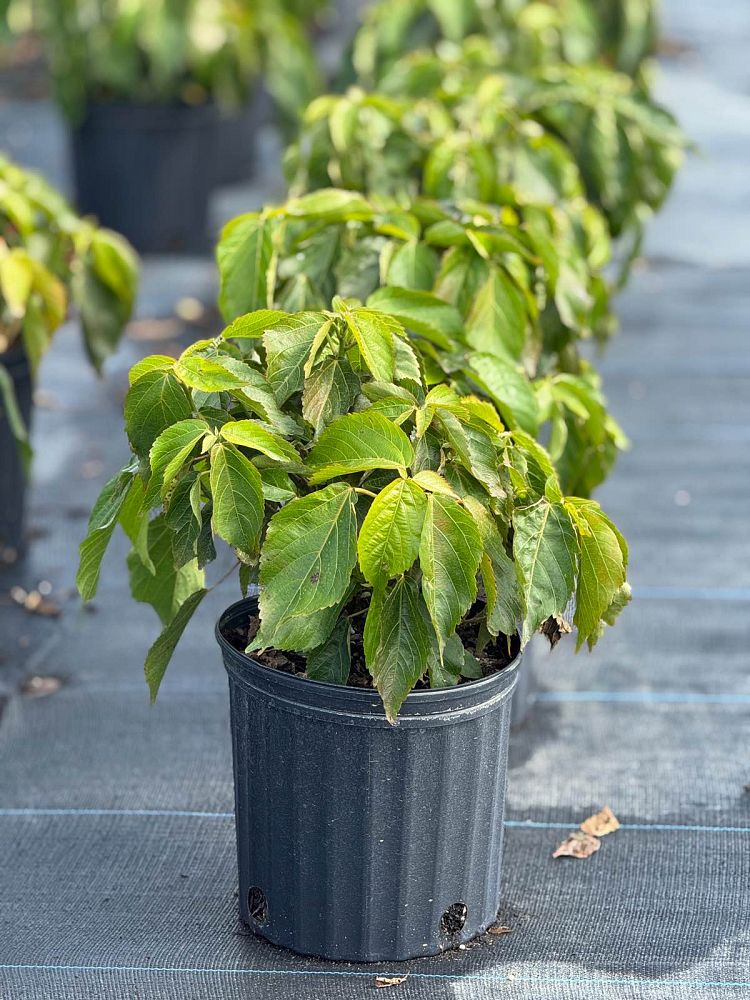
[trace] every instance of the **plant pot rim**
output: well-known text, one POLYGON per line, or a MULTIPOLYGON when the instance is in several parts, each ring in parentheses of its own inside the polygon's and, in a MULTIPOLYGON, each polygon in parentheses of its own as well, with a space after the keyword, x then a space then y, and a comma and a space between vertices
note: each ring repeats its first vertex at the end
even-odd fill
MULTIPOLYGON (((380 696, 376 690, 313 680, 266 666, 232 646, 222 632, 230 624, 236 624, 257 612, 258 598, 251 596, 229 606, 220 616, 215 627, 215 635, 223 654, 224 664, 231 679, 245 687, 266 694, 288 710, 325 717, 336 716, 342 723, 385 726, 389 728, 380 696)), ((522 652, 502 670, 479 680, 467 681, 449 688, 428 689, 412 691, 401 706, 396 725, 424 727, 443 724, 483 714, 493 708, 497 701, 510 697, 517 681, 522 652)))

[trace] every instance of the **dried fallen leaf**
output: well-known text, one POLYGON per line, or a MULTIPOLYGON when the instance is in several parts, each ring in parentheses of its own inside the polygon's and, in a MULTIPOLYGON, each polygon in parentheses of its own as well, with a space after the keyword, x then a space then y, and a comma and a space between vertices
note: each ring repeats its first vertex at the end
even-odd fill
POLYGON ((36 675, 28 678, 21 684, 21 692, 28 697, 44 697, 55 693, 60 689, 62 682, 60 678, 52 676, 42 676, 36 675))
POLYGON ((408 975, 402 976, 394 976, 396 977, 380 976, 376 977, 375 984, 377 988, 385 988, 398 986, 404 983, 408 977, 408 975))
POLYGON ((601 837, 616 831, 620 828, 620 824, 616 817, 609 806, 605 806, 598 812, 589 817, 580 824, 580 828, 583 832, 591 835, 595 837, 601 837))
POLYGON ((566 857, 572 857, 578 859, 583 859, 588 857, 598 851, 601 845, 601 841, 596 837, 580 831, 574 831, 561 843, 552 855, 553 858, 566 857))
POLYGON ((512 928, 507 926, 497 924, 489 927, 488 932, 492 935, 500 936, 508 934, 512 932, 512 928))

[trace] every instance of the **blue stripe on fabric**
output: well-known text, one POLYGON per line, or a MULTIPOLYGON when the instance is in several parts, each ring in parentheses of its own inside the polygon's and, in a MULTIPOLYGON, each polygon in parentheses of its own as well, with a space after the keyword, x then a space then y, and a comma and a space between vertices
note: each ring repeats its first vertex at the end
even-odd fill
MULTIPOLYGON (((37 808, 1 808, 0 818, 25 817, 108 817, 136 817, 187 818, 230 820, 234 818, 233 812, 209 812, 178 810, 136 809, 37 808)), ((750 833, 750 827, 700 825, 694 824, 632 823, 623 823, 620 828, 625 830, 721 833, 750 833)), ((510 828, 519 829, 546 829, 565 830, 578 825, 576 820, 565 823, 528 820, 506 820, 505 825, 510 828)))
POLYGON ((736 705, 750 704, 750 695, 736 694, 705 694, 685 692, 633 691, 544 691, 531 696, 531 700, 541 702, 593 702, 673 704, 717 704, 736 705))
POLYGON ((409 979, 455 981, 487 981, 523 983, 572 983, 653 987, 675 986, 685 988, 750 988, 750 981, 701 980, 689 979, 640 979, 636 977, 615 977, 540 975, 510 975, 502 973, 447 973, 405 972, 401 970, 385 972, 378 968, 371 971, 328 969, 319 970, 301 969, 251 969, 167 966, 163 967, 137 966, 2 963, 0 970, 15 971, 29 971, 121 973, 252 976, 272 976, 353 978, 398 977, 407 975, 409 979))

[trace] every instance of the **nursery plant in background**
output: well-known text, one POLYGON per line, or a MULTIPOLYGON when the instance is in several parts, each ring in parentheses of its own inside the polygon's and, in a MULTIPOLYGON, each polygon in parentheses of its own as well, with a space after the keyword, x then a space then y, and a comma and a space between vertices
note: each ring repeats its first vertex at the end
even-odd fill
POLYGON ((398 58, 406 53, 444 40, 456 43, 473 34, 488 38, 507 67, 521 72, 560 61, 574 65, 600 63, 643 80, 645 61, 655 52, 658 34, 656 0, 530 0, 461 0, 382 0, 367 9, 353 46, 353 62, 360 79, 367 84, 376 84, 398 58))
POLYGON ((457 204, 420 199, 411 202, 364 198, 355 192, 327 189, 294 199, 282 206, 242 216, 227 225, 217 251, 222 286, 220 304, 227 322, 250 309, 266 306, 290 310, 323 308, 333 295, 355 297, 395 314, 411 333, 429 383, 450 382, 459 390, 491 397, 506 423, 536 437, 544 431, 565 490, 587 495, 604 479, 626 439, 614 420, 607 414, 595 371, 579 352, 582 339, 605 338, 613 325, 602 269, 608 259, 609 241, 599 215, 582 199, 563 210, 554 206, 510 203, 501 208, 466 200, 457 204))
POLYGON ((216 538, 234 549, 234 571, 244 591, 257 582, 260 596, 230 608, 217 629, 231 680, 242 916, 264 936, 300 951, 347 959, 395 959, 429 953, 474 936, 494 921, 499 899, 499 850, 510 701, 519 651, 538 629, 563 633, 565 609, 575 595, 578 643, 592 646, 628 600, 626 543, 595 501, 565 496, 549 456, 531 436, 508 424, 490 401, 440 383, 428 386, 414 340, 394 316, 337 296, 331 308, 292 314, 266 309, 241 316, 214 340, 198 342, 177 358, 149 357, 134 367, 124 413, 133 460, 102 490, 81 549, 78 584, 84 599, 94 596, 103 552, 118 522, 134 544, 129 563, 133 595, 155 606, 165 628, 146 658, 146 676, 153 698, 185 626, 207 592, 204 568, 217 557, 216 538), (478 864, 469 873, 463 862, 470 841, 478 864), (457 772, 474 777, 468 784, 449 780, 457 772), (415 901, 411 909, 398 904, 404 891, 415 901), (273 760, 277 782, 260 762, 273 760), (429 855, 435 870, 415 860, 429 855))
POLYGON ((626 243, 620 254, 627 260, 637 253, 644 223, 665 199, 682 157, 685 140, 670 114, 647 96, 628 77, 597 66, 571 67, 560 64, 517 75, 505 71, 493 45, 485 39, 470 39, 460 48, 417 51, 394 64, 375 92, 355 87, 343 95, 327 95, 314 101, 307 110, 300 140, 287 153, 287 171, 294 193, 331 185, 399 196, 421 193, 442 198, 472 197, 503 205, 510 184, 517 199, 560 203, 585 197, 603 212, 611 235, 626 243))
POLYGON ((28 430, 31 413, 33 377, 54 333, 67 316, 71 305, 78 310, 87 356, 97 371, 114 348, 132 311, 137 287, 137 257, 124 239, 77 216, 63 198, 40 178, 0 157, 0 405, 0 548, 8 559, 21 550, 25 477, 23 465, 29 460, 28 430))
POLYGON ((286 0, 43 0, 36 7, 36 25, 44 39, 56 96, 71 125, 78 206, 129 237, 140 251, 204 251, 208 246, 207 199, 218 178, 235 180, 235 161, 246 171, 259 121, 258 107, 251 104, 261 78, 284 117, 293 121, 321 85, 305 27, 322 5, 311 5, 305 18, 286 0))

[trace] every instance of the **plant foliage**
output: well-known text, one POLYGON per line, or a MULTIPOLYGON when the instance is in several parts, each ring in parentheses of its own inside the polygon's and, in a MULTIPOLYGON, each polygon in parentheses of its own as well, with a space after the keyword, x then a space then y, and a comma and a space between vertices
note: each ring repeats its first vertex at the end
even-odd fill
POLYGON ((579 642, 592 645, 627 600, 627 550, 619 533, 594 501, 565 496, 546 451, 525 432, 506 423, 491 402, 443 383, 429 386, 414 340, 396 317, 353 300, 336 297, 331 308, 298 313, 264 310, 238 318, 219 338, 194 344, 180 358, 150 357, 134 367, 124 413, 134 458, 102 491, 83 543, 77 584, 85 599, 95 594, 102 555, 118 521, 134 543, 129 562, 133 595, 153 605, 165 628, 147 657, 146 674, 154 698, 175 644, 206 591, 204 568, 215 557, 218 538, 235 550, 242 580, 260 585, 260 627, 248 650, 274 648, 307 656, 308 675, 344 683, 348 677, 352 628, 359 621, 367 667, 392 722, 409 691, 424 677, 433 687, 453 684, 476 668, 456 630, 470 618, 478 626, 483 646, 520 629, 523 643, 549 618, 562 615, 575 597, 579 642))

